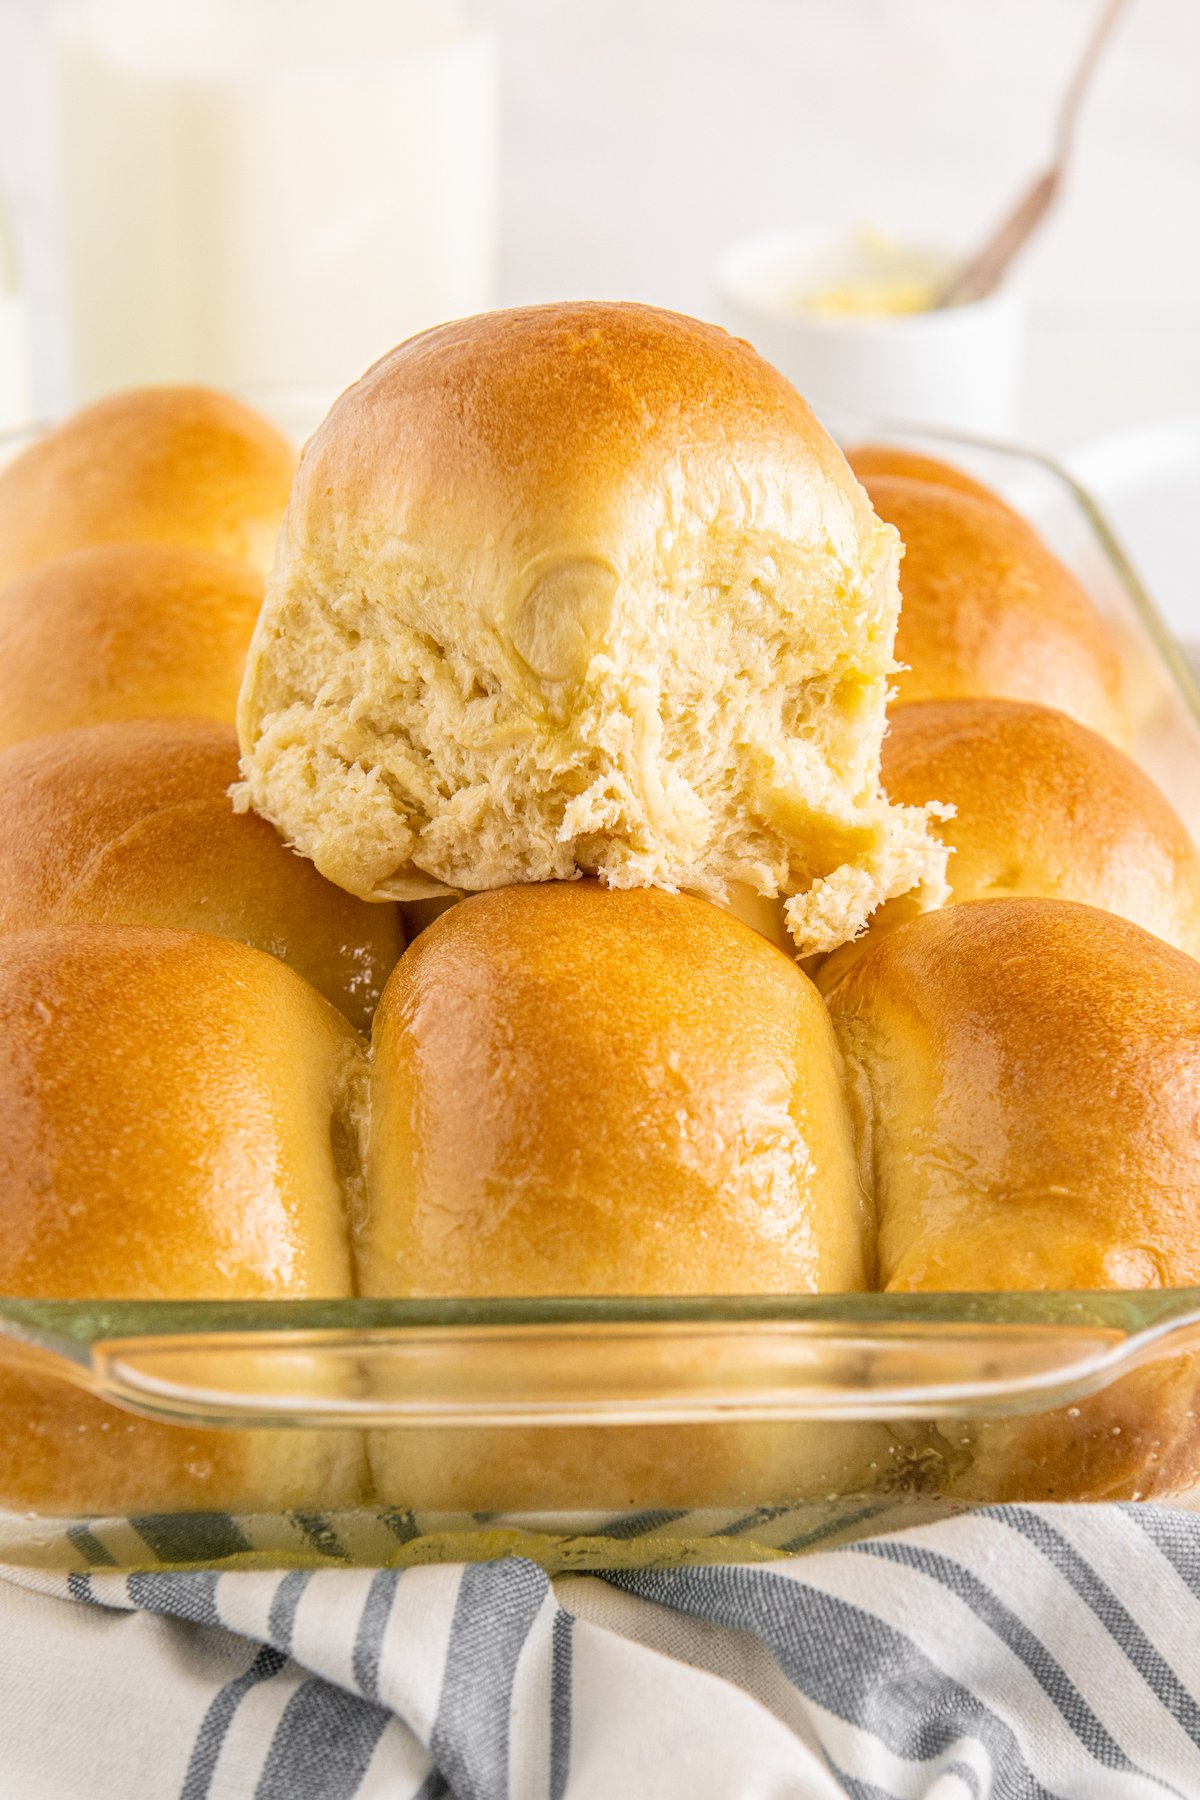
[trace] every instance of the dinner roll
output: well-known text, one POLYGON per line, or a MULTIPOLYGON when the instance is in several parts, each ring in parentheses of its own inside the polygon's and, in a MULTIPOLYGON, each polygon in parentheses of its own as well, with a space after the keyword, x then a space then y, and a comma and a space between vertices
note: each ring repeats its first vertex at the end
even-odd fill
POLYGON ((957 809, 938 829, 954 850, 948 869, 953 901, 1021 894, 1080 901, 1118 914, 1193 955, 1200 955, 1200 855, 1174 811, 1150 778, 1117 747, 1060 712, 1032 704, 992 699, 915 702, 894 707, 883 759, 885 785, 892 796, 917 805, 936 796, 957 809))
MULTIPOLYGON (((345 1193, 354 1187, 363 1073, 359 1041, 340 1015, 276 958, 208 935, 125 927, 48 928, 0 938, 0 1291, 14 1296, 111 1300, 344 1298, 353 1293, 345 1193)), ((61 1514, 214 1509, 277 1511, 296 1504, 349 1505, 361 1496, 363 1468, 356 1434, 207 1430, 136 1419, 57 1381, 0 1370, 0 1504, 61 1514)))
POLYGON ((786 956, 706 902, 649 889, 615 892, 584 882, 509 888, 465 901, 428 926, 397 964, 375 1018, 369 1182, 372 1199, 359 1247, 361 1290, 372 1295, 692 1294, 845 1291, 865 1286, 869 1252, 836 1050, 821 998, 786 956))
MULTIPOLYGON (((824 1005, 789 958, 706 902, 649 889, 613 892, 585 882, 510 888, 467 900, 427 927, 398 963, 375 1019, 369 1203, 356 1238, 360 1291, 372 1296, 707 1295, 862 1289, 872 1256, 835 1046, 824 1005)), ((883 1428, 828 1430, 741 1423, 727 1427, 513 1427, 476 1436, 439 1430, 371 1433, 372 1472, 382 1499, 430 1508, 735 1504, 853 1488, 874 1454, 886 1461, 883 1428)), ((689 1349, 699 1372, 716 1371, 712 1342, 703 1336, 689 1349)))
POLYGON ((963 493, 1017 516, 999 494, 961 469, 940 459, 896 445, 868 442, 846 451, 848 464, 861 482, 869 483, 876 478, 897 476, 916 480, 963 493))
POLYGON ((235 813, 226 793, 238 766, 233 727, 201 719, 163 718, 101 725, 34 740, 0 751, 0 933, 48 924, 119 924, 177 927, 240 940, 287 961, 361 1030, 367 1030, 384 982, 404 943, 396 906, 361 902, 320 877, 310 862, 289 852, 265 820, 235 813))
MULTIPOLYGON (((1148 776, 1114 745, 1061 713, 1036 705, 992 698, 907 702, 893 708, 883 755, 884 783, 891 797, 914 805, 935 798, 955 808, 938 830, 953 851, 948 866, 951 902, 1024 895, 1080 901, 1119 914, 1194 956, 1200 956, 1200 854, 1169 803, 1148 776)), ((879 910, 866 937, 833 952, 816 975, 824 992, 879 934, 914 915, 916 908, 902 896, 879 910)))
MULTIPOLYGON (((1122 918, 1068 901, 1023 898, 972 902, 914 919, 878 940, 832 991, 828 1002, 861 1113, 863 1158, 872 1172, 878 1218, 880 1283, 890 1292, 1144 1288, 1200 1283, 1200 965, 1122 918)), ((1184 1358, 1111 1396, 1106 1390, 1085 1403, 1075 1416, 953 1429, 969 1446, 961 1489, 994 1497, 1086 1498, 1178 1484, 1183 1453, 1193 1482, 1200 1477, 1200 1435, 1185 1416, 1196 1404, 1197 1370, 1184 1358)))
POLYGON ((1108 627, 1077 581, 1027 524, 985 499, 902 476, 867 476, 865 486, 878 513, 898 528, 905 546, 900 578, 903 604, 894 653, 905 666, 894 683, 900 700, 989 696, 1035 701, 1057 708, 1117 742, 1126 739, 1120 663, 1108 627))
POLYGON ((294 450, 266 420, 233 397, 201 387, 157 387, 118 393, 88 406, 37 441, 0 473, 0 581, 84 547, 129 542, 174 543, 246 559, 261 571, 268 567, 295 466, 294 450))
POLYGON ((596 873, 613 888, 658 884, 722 900, 732 882, 790 900, 788 925, 800 950, 831 948, 855 932, 879 899, 921 885, 937 900, 944 868, 924 815, 886 806, 876 780, 898 598, 895 533, 878 522, 836 447, 784 379, 742 342, 699 322, 638 305, 579 304, 506 311, 442 326, 399 346, 341 398, 304 452, 238 708, 246 802, 263 813, 329 877, 363 897, 415 898, 596 873))
POLYGON ((158 714, 194 714, 232 721, 243 664, 262 596, 261 577, 247 564, 206 551, 174 546, 126 545, 77 551, 0 588, 0 745, 73 727, 158 714))

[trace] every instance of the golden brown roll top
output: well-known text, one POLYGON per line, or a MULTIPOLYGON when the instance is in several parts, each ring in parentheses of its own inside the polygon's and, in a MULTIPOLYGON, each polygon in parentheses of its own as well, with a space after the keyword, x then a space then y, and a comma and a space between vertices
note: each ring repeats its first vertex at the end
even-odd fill
POLYGON ((857 1086, 878 1217, 880 1283, 889 1291, 1142 1287, 1200 1282, 1200 965, 1126 921, 1092 908, 1050 899, 978 901, 914 919, 878 941, 831 992, 828 1006, 857 1086))
POLYGON ((119 393, 90 405, 39 440, 0 473, 0 582, 83 547, 145 541, 183 545, 246 559, 261 572, 268 567, 295 466, 294 450, 266 420, 231 396, 200 387, 158 387, 119 393))
POLYGON ((704 902, 651 890, 611 893, 587 882, 509 889, 465 901, 427 928, 400 961, 376 1017, 369 1182, 372 1200, 358 1251, 362 1291, 377 1295, 798 1293, 864 1287, 870 1253, 835 1045, 820 997, 784 954, 704 902))
MULTIPOLYGON (((114 1299, 347 1297, 353 1290, 344 1183, 353 1181, 353 1147, 362 1097, 362 1056, 358 1039, 338 1013, 276 959, 214 937, 158 930, 77 926, 0 937, 0 1291, 16 1296, 114 1299)), ((93 1511, 132 1507, 281 1506, 307 1499, 345 1505, 359 1493, 362 1471, 358 1441, 343 1435, 197 1432, 127 1420, 93 1399, 0 1369, 0 1493, 7 1504, 93 1511)))
POLYGON ((239 940, 287 961, 361 1030, 367 1030, 385 980, 404 944, 396 907, 362 903, 322 878, 312 864, 289 851, 265 820, 235 813, 226 792, 237 775, 237 746, 232 727, 200 719, 162 718, 103 725, 32 740, 0 752, 0 933, 50 924, 117 924, 175 927, 239 940))
MULTIPOLYGON (((1148 1288, 1200 1282, 1200 964, 1120 918, 1077 904, 1039 899, 977 901, 914 920, 878 941, 832 992, 829 1006, 860 1097, 864 1150, 878 1210, 880 1281, 889 1291, 1148 1288)), ((1195 1354, 1175 1350, 1078 1403, 1011 1420, 949 1419, 928 1445, 941 1489, 974 1500, 1127 1498, 1184 1491, 1200 1481, 1200 1368, 1195 1354)))
MULTIPOLYGON (((816 991, 787 956, 704 901, 647 890, 614 892, 583 882, 501 890, 464 901, 426 928, 397 965, 375 1023, 368 1207, 357 1245, 360 1288, 365 1295, 707 1295, 856 1289, 866 1285, 872 1253, 832 1030, 816 991)), ((809 1426, 731 1419, 720 1423, 596 1427, 510 1426, 474 1433, 422 1430, 368 1433, 372 1476, 381 1501, 436 1510, 752 1506, 809 1493, 856 1491, 888 1467, 894 1447, 883 1425, 809 1426)), ((713 1344, 703 1336, 673 1353, 694 1360, 696 1380, 712 1379, 713 1344)), ((593 1347, 599 1385, 611 1349, 593 1347)), ((563 1352, 546 1344, 547 1372, 563 1352)))
MULTIPOLYGON (((875 1266, 889 1291, 1142 1287, 1200 1280, 1200 965, 1125 921, 1084 906, 1036 899, 979 900, 915 919, 873 944, 824 1005, 787 957, 704 902, 647 890, 611 893, 587 882, 498 891, 461 903, 429 927, 396 967, 376 1018, 372 1074, 352 1031, 290 970, 244 946, 173 931, 75 926, 0 937, 0 1288, 13 1294, 126 1297, 609 1295, 829 1292, 866 1287, 875 1266), (365 1177, 357 1163, 370 1090, 365 1177)), ((885 1486, 915 1466, 958 1495, 1078 1497, 1167 1489, 1200 1472, 1194 1428, 1195 1372, 1182 1358, 1099 1395, 1070 1416, 895 1431, 885 1425, 518 1429, 475 1437, 421 1430, 368 1434, 373 1482, 383 1502, 426 1507, 752 1504, 885 1486)), ((358 1492, 363 1470, 354 1439, 190 1432, 123 1419, 32 1374, 0 1366, 0 1494, 12 1504, 86 1510, 151 1506, 333 1504, 358 1492)))
MULTIPOLYGON (((952 851, 948 865, 951 903, 1019 895, 1073 900, 1119 914, 1194 956, 1200 955, 1200 856, 1184 826, 1156 785, 1119 748, 1060 712, 1032 704, 994 698, 903 702, 892 709, 883 758, 884 785, 895 799, 912 804, 936 799, 954 810, 937 828, 952 851)), ((825 993, 883 932, 916 915, 917 907, 902 897, 878 910, 865 937, 843 946, 825 960, 814 977, 825 993)))
POLYGON ((0 589, 0 746, 61 730, 113 720, 185 713, 232 722, 245 657, 263 595, 260 575, 246 563, 203 550, 167 545, 121 545, 80 551, 39 568, 0 589))
POLYGON ((1120 664, 1110 632, 1086 592, 1026 523, 990 500, 902 475, 867 475, 864 483, 879 514, 899 529, 905 547, 900 576, 902 607, 895 647, 896 659, 907 666, 895 679, 899 700, 988 696, 1034 701, 1057 708, 1119 743, 1126 737, 1120 664))
POLYGON ((941 837, 954 848, 948 867, 952 901, 1025 894, 1083 902, 1120 915, 1195 956, 1200 954, 1200 855, 1177 815, 1152 780, 1122 750, 1058 711, 1036 705, 1002 700, 921 701, 894 707, 883 759, 885 785, 894 798, 912 803, 935 798, 953 805, 956 814, 938 827, 941 837))
POLYGON ((5 1292, 52 1292, 64 1298, 96 1296, 166 1298, 201 1292, 228 1297, 334 1296, 351 1292, 350 1261, 333 1147, 352 1108, 360 1054, 356 1038, 334 1009, 273 957, 201 934, 100 927, 89 930, 54 928, 0 938, 0 1026, 6 1045, 2 1203, 8 1224, 0 1251, 0 1284, 5 1292))

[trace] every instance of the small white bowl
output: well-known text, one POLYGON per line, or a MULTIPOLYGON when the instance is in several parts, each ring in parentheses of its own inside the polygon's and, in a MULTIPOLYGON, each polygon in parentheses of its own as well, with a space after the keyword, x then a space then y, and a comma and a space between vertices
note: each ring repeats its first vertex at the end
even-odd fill
POLYGON ((721 323, 750 342, 813 403, 1000 435, 1011 430, 1016 415, 1025 307, 1020 288, 1009 282, 982 300, 936 310, 875 314, 815 310, 809 303, 814 297, 862 281, 926 278, 933 284, 949 276, 955 261, 944 253, 909 245, 899 248, 831 228, 814 225, 760 235, 731 246, 717 261, 714 273, 721 323))

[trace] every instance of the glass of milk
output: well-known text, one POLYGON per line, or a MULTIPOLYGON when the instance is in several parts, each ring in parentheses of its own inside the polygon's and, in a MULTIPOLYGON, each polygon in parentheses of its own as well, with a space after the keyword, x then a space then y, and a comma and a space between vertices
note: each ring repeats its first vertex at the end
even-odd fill
POLYGON ((257 391, 308 389, 314 417, 376 358, 417 330, 494 304, 497 166, 497 57, 493 35, 469 0, 73 0, 60 14, 57 41, 75 378, 80 401, 132 383, 190 380, 257 391))

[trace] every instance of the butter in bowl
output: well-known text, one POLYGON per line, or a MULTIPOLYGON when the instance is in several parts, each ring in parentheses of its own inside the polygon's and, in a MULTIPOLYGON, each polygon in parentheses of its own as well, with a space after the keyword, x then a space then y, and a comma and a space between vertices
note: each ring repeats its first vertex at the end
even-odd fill
POLYGON ((983 297, 944 306, 937 301, 961 262, 951 252, 893 240, 877 232, 813 224, 758 235, 730 246, 719 259, 713 274, 720 322, 752 344, 818 406, 837 406, 968 431, 1003 435, 1012 429, 1017 405, 1025 310, 1020 282, 1007 279, 983 297))

